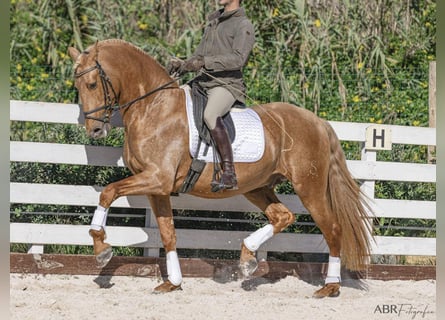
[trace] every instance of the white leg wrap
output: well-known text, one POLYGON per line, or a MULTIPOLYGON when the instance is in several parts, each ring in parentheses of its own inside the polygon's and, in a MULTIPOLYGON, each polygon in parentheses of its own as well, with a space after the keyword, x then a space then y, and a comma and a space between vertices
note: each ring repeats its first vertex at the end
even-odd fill
POLYGON ((253 252, 257 251, 259 247, 273 236, 273 225, 271 224, 267 224, 267 225, 259 229, 250 235, 245 239, 244 240, 244 244, 247 248, 248 249, 253 252))
POLYGON ((173 285, 178 286, 182 283, 182 277, 178 256, 176 251, 171 251, 166 254, 166 261, 167 267, 168 279, 173 285))
POLYGON ((108 209, 103 208, 102 206, 98 205, 97 209, 95 210, 93 218, 91 224, 91 229, 99 231, 102 227, 105 228, 107 219, 108 209))
POLYGON ((329 256, 329 260, 327 276, 326 277, 325 284, 332 283, 340 283, 341 281, 341 261, 339 257, 333 257, 329 256))

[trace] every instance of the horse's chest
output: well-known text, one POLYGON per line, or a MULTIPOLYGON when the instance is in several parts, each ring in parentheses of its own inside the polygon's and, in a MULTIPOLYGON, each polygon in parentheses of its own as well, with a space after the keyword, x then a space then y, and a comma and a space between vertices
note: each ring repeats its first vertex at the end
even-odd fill
POLYGON ((140 157, 135 156, 135 154, 131 152, 131 150, 128 146, 124 146, 123 157, 124 162, 125 164, 133 174, 139 173, 142 172, 144 167, 145 167, 143 162, 138 158, 140 157))

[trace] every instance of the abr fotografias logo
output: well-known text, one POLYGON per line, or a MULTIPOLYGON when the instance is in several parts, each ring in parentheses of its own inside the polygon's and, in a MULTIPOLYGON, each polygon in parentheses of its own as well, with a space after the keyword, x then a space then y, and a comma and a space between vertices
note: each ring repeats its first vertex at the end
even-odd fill
POLYGON ((402 318, 407 317, 410 319, 429 319, 427 318, 436 312, 430 309, 429 305, 423 305, 415 306, 412 304, 383 304, 381 305, 377 305, 374 310, 373 314, 391 315, 395 315, 402 318))

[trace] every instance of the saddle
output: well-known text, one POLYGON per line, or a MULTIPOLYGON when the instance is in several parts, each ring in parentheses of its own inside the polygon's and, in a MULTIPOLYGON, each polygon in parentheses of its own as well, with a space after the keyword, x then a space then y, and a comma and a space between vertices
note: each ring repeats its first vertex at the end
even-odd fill
MULTIPOLYGON (((191 81, 190 85, 193 104, 193 113, 194 119, 198 133, 203 142, 207 145, 214 145, 208 128, 204 121, 204 113, 208 98, 205 92, 202 88, 197 81, 191 81)), ((225 126, 228 132, 229 138, 232 144, 235 138, 236 132, 233 120, 229 112, 222 117, 225 126)), ((245 104, 241 105, 237 100, 232 107, 245 108, 245 104)))
MULTIPOLYGON (((198 159, 199 150, 203 142, 205 150, 205 154, 210 146, 216 146, 211 136, 210 131, 204 120, 204 113, 208 98, 205 92, 198 82, 191 80, 188 84, 191 88, 191 94, 193 105, 193 116, 195 123, 195 125, 199 135, 199 144, 196 153, 193 157, 192 163, 188 173, 178 193, 186 193, 192 190, 196 182, 199 178, 206 164, 205 161, 198 159)), ((236 132, 234 122, 229 111, 227 114, 221 117, 228 132, 229 137, 231 144, 235 140, 236 132)), ((219 159, 222 158, 218 155, 214 159, 214 176, 218 174, 221 169, 219 165, 219 159)), ((245 108, 247 107, 236 100, 232 108, 245 108)), ((217 148, 213 148, 215 155, 217 152, 217 148)))

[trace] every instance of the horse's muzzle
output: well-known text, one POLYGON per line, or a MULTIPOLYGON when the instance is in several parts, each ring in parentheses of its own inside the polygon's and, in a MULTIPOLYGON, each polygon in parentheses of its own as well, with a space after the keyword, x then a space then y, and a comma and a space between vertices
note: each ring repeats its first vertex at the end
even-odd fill
POLYGON ((96 139, 105 138, 108 134, 111 128, 111 127, 109 123, 101 123, 103 124, 94 125, 88 132, 89 136, 94 139, 96 139))

